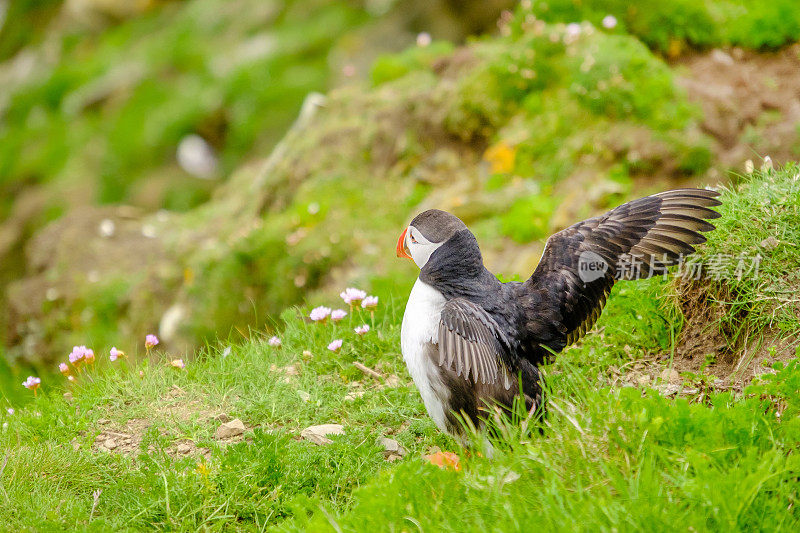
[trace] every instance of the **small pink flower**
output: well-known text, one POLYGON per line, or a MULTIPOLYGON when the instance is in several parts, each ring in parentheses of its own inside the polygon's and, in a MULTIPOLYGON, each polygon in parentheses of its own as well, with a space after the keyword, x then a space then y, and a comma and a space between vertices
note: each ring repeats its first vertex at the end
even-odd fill
POLYGON ((15 414, 15 410, 12 408, 7 408, 7 412, 9 416, 13 416, 15 414))
POLYGON ((367 296, 362 302, 362 306, 364 309, 373 310, 377 307, 378 303, 378 297, 374 296, 367 296))
POLYGON ((364 298, 366 298, 367 294, 365 291, 359 289, 353 288, 347 288, 342 292, 340 293, 340 297, 349 305, 359 305, 364 298))
POLYGON ((365 335, 366 333, 370 331, 370 329, 369 325, 365 324, 360 326, 359 326, 354 329, 355 333, 361 336, 365 335))
POLYGON ((41 379, 37 377, 30 376, 21 384, 25 387, 31 390, 35 390, 39 387, 41 383, 41 379))
POLYGON ((120 350, 119 351, 116 347, 112 347, 109 353, 109 359, 113 362, 117 360, 117 359, 125 356, 124 352, 120 350))
POLYGON ((71 353, 69 355, 69 359, 70 363, 77 367, 84 360, 86 353, 87 347, 82 345, 83 346, 74 346, 71 353))
POLYGON ((77 381, 76 380, 76 378, 74 376, 70 375, 68 376, 67 377, 68 381, 73 382, 77 381))
POLYGON ((612 29, 616 27, 617 25, 617 18, 612 15, 606 15, 602 20, 602 26, 607 29, 612 29))
POLYGON ((309 316, 312 321, 319 322, 324 322, 331 314, 331 309, 327 307, 321 306, 313 309, 312 310, 309 316))
POLYGON ((84 361, 90 364, 94 363, 95 359, 95 356, 93 350, 86 348, 84 351, 84 361))
POLYGON ((59 365, 59 369, 62 374, 66 376, 67 374, 68 376, 70 371, 68 365, 65 363, 60 363, 59 365))
POLYGON ((148 350, 159 344, 159 340, 156 336, 152 334, 147 334, 145 342, 145 346, 146 350, 148 350))
POLYGON ((268 341, 268 344, 273 347, 281 347, 282 343, 280 339, 276 336, 272 336, 268 341))
POLYGON ((338 350, 342 347, 343 341, 342 339, 336 339, 329 344, 327 348, 331 351, 334 352, 338 352, 338 350))
POLYGON ((183 360, 184 359, 175 359, 170 362, 170 365, 174 368, 180 369, 184 369, 185 368, 185 364, 183 360))
POLYGON ((347 312, 341 309, 337 309, 333 311, 332 310, 331 317, 332 321, 337 322, 343 319, 347 314, 347 312))

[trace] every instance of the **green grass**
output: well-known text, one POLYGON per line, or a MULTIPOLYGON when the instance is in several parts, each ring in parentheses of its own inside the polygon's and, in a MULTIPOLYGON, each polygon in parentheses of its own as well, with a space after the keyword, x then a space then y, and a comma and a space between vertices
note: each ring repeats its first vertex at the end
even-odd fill
POLYGON ((714 223, 717 228, 708 243, 695 258, 705 265, 708 278, 694 284, 691 289, 704 291, 710 300, 722 309, 719 327, 729 339, 731 346, 740 346, 742 341, 762 335, 767 330, 777 331, 780 337, 791 338, 800 334, 799 304, 797 297, 800 267, 800 255, 797 248, 800 243, 800 184, 797 177, 800 172, 798 164, 790 164, 782 169, 758 171, 751 175, 740 176, 731 187, 723 190, 723 205, 718 208, 723 217, 714 223))
MULTIPOLYGON (((797 459, 800 368, 795 361, 743 396, 713 394, 705 404, 665 399, 656 392, 633 388, 611 389, 595 384, 595 374, 604 365, 630 357, 620 350, 594 351, 601 346, 598 333, 547 368, 550 406, 543 434, 506 425, 507 440, 495 443, 495 459, 463 456, 463 472, 442 471, 420 460, 434 445, 455 450, 455 443, 438 432, 428 417, 398 355, 400 301, 381 307, 373 320, 364 312, 336 326, 309 323, 298 310, 283 313, 282 348, 272 348, 260 337, 232 346, 227 356, 222 347, 203 350, 180 371, 163 364, 171 355, 136 365, 100 363, 72 389, 73 402, 62 399, 58 384, 47 383, 45 393, 11 416, 1 416, 9 426, 0 433, 3 468, 0 477, 0 521, 8 528, 119 530, 131 529, 260 531, 267 527, 289 530, 332 530, 367 531, 394 529, 493 531, 526 530, 534 524, 547 530, 672 529, 675 524, 700 530, 739 529, 792 530, 798 523, 797 459), (91 448, 100 430, 124 431, 127 420, 147 419, 138 455, 128 457, 91 448), (224 445, 212 437, 218 423, 210 419, 221 412, 243 419, 249 428, 244 441, 224 445), (323 423, 343 423, 346 434, 321 447, 295 438, 304 426, 323 423), (409 452, 399 463, 385 462, 378 441, 385 434, 397 439, 409 452), (394 389, 362 374, 352 364, 355 360, 401 379, 394 389), (188 441, 210 450, 209 458, 175 454, 175 444, 188 441), (349 330, 362 321, 374 324, 373 330, 361 339, 349 330), (342 351, 334 355, 325 348, 334 337, 346 339, 342 351), (289 378, 269 367, 294 364, 299 374, 289 378), (355 389, 365 394, 351 401, 344 398, 355 389), (101 490, 93 515, 93 492, 101 490)), ((599 326, 607 346, 631 342, 647 353, 660 350, 669 337, 669 323, 657 311, 664 283, 624 283, 612 298, 599 326), (623 328, 633 314, 648 315, 638 328, 623 328)))

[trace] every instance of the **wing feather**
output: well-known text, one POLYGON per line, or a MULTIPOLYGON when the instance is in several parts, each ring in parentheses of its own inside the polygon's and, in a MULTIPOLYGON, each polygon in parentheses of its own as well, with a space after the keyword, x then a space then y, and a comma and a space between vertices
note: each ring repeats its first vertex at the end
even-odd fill
POLYGON ((483 308, 463 298, 456 298, 448 302, 443 309, 439 326, 439 365, 451 369, 466 380, 484 384, 495 383, 506 374, 502 355, 508 351, 508 340, 496 322, 483 308))
MULTIPOLYGON (((704 243, 706 239, 701 233, 713 230, 714 226, 706 220, 721 216, 713 208, 720 205, 717 192, 704 189, 677 189, 638 199, 622 205, 601 216, 583 221, 551 236, 538 266, 523 286, 530 296, 531 308, 527 327, 531 337, 541 339, 540 344, 556 352, 579 339, 598 319, 612 287, 617 280, 638 277, 635 272, 623 272, 621 262, 626 258, 641 261, 639 277, 648 277, 673 264, 695 251, 695 245, 704 243), (590 251, 605 262, 606 270, 588 277, 581 269, 582 255, 590 251)), ((550 352, 541 349, 534 357, 536 363, 550 352)))

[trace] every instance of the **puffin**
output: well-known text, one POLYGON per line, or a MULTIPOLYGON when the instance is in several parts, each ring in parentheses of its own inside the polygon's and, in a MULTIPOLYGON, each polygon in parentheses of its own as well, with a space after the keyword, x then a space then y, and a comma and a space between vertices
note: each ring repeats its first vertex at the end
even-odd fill
POLYGON ((438 428, 467 446, 469 434, 467 427, 484 430, 488 413, 499 408, 511 409, 517 396, 531 413, 542 410, 543 400, 541 365, 583 336, 595 324, 614 284, 619 280, 635 280, 661 274, 695 251, 695 246, 706 241, 703 234, 715 228, 708 220, 718 219, 719 193, 709 189, 684 188, 663 192, 625 203, 602 215, 576 223, 550 236, 535 271, 525 282, 502 282, 485 267, 477 240, 461 219, 446 211, 430 209, 416 215, 397 240, 397 256, 410 259, 421 269, 408 298, 401 326, 401 353, 428 413, 438 428))

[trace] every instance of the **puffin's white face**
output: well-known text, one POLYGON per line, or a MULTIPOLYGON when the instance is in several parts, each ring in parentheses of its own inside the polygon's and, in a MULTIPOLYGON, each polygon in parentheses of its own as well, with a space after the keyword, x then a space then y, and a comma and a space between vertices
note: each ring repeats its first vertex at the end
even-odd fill
POLYGON ((409 226, 401 235, 397 247, 397 253, 398 257, 406 257, 412 259, 421 270, 428 261, 433 252, 440 247, 443 243, 434 243, 425 238, 419 230, 413 226, 409 226))

